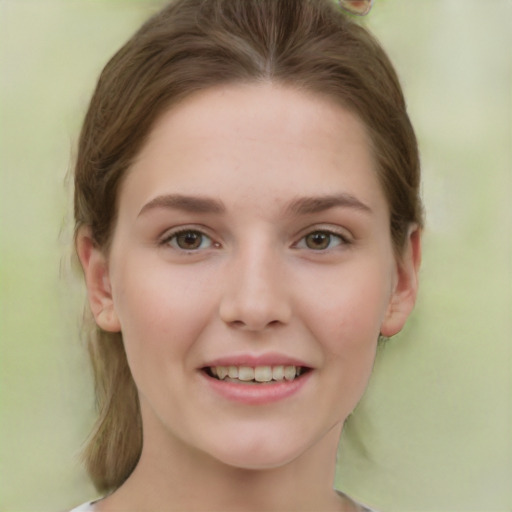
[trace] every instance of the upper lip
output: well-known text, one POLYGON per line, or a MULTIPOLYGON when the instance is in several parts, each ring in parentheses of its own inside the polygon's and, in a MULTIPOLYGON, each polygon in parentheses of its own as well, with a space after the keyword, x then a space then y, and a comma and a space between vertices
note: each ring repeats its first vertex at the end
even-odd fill
POLYGON ((275 353, 267 353, 258 355, 252 354, 238 354, 222 356, 208 361, 202 366, 203 368, 221 366, 245 366, 249 367, 268 366, 288 366, 305 367, 310 368, 311 366, 301 359, 283 354, 275 353))

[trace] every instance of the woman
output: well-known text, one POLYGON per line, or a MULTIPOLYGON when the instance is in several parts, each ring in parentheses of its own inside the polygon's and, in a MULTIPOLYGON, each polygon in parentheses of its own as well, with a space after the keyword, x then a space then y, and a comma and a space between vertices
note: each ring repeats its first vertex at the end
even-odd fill
POLYGON ((100 78, 82 129, 75 175, 76 249, 85 274, 91 312, 97 327, 89 339, 99 406, 98 424, 85 452, 86 466, 97 488, 108 496, 81 510, 361 510, 361 506, 332 489, 337 443, 344 422, 362 396, 371 372, 378 339, 399 333, 416 301, 422 219, 417 146, 396 74, 379 44, 330 0, 177 0, 147 22, 108 63, 100 78))

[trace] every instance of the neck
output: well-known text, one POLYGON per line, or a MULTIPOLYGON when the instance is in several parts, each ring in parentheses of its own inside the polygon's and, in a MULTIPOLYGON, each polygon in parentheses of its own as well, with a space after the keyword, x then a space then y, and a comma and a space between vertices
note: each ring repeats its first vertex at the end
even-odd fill
POLYGON ((97 506, 101 512, 112 510, 134 510, 147 512, 161 510, 177 510, 184 511, 211 510, 257 512, 265 511, 340 510, 344 511, 356 510, 348 500, 336 494, 333 485, 336 462, 335 457, 341 426, 337 426, 298 458, 278 468, 253 470, 236 468, 225 464, 203 453, 191 452, 190 448, 177 443, 162 450, 162 440, 146 439, 139 463, 124 485, 97 506))

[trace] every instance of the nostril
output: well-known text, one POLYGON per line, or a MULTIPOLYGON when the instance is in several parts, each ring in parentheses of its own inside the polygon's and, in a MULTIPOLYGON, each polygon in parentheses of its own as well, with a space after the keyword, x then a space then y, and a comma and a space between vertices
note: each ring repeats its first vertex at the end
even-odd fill
POLYGON ((265 329, 271 327, 277 327, 284 324, 279 320, 274 320, 267 322, 261 321, 263 322, 252 321, 254 322, 245 322, 241 320, 236 320, 229 322, 230 326, 236 329, 253 330, 257 331, 258 330, 265 329))
POLYGON ((286 324, 290 320, 291 312, 291 305, 288 297, 282 287, 278 290, 269 287, 267 281, 262 283, 262 279, 257 280, 252 276, 252 281, 244 285, 240 285, 233 290, 229 289, 223 293, 219 306, 219 316, 224 323, 234 329, 257 331, 286 324))

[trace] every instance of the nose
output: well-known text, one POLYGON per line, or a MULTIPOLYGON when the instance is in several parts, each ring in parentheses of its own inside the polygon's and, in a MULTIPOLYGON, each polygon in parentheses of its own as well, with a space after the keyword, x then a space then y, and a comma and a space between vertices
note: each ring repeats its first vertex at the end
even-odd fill
POLYGON ((288 282, 280 256, 270 248, 257 247, 252 246, 239 254, 230 261, 226 271, 219 311, 222 321, 232 327, 252 332, 262 331, 268 328, 287 324, 290 320, 292 312, 288 282))

